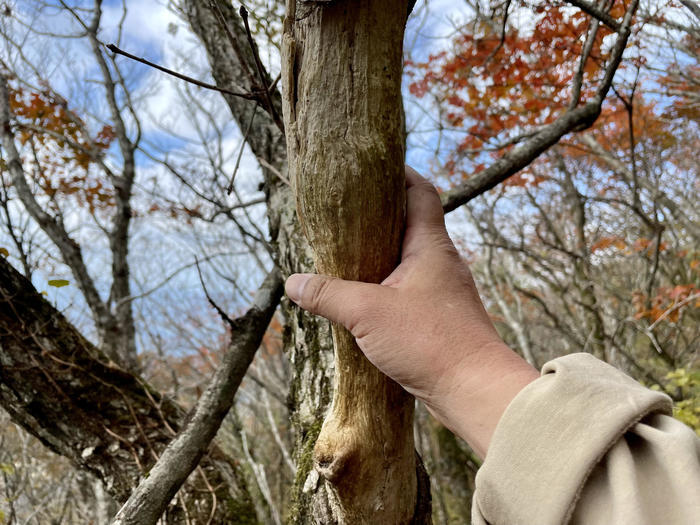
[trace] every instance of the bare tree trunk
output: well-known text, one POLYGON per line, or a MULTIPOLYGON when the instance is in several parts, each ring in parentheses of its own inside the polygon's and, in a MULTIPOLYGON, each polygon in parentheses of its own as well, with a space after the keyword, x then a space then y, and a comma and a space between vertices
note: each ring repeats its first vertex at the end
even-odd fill
MULTIPOLYGON (((401 83, 403 34, 408 6, 406 1, 381 2, 366 0, 358 2, 338 1, 323 6, 288 0, 283 40, 283 103, 290 173, 296 192, 297 209, 305 234, 314 250, 315 265, 320 272, 356 280, 380 283, 398 263, 405 211, 404 140, 401 83)), ((413 522, 417 499, 416 458, 414 449, 412 420, 414 401, 402 388, 375 369, 358 349, 353 336, 344 328, 334 325, 335 385, 332 407, 322 426, 313 454, 316 472, 328 482, 331 515, 315 515, 321 522, 402 524, 413 522)))
POLYGON ((466 445, 450 431, 430 416, 424 407, 418 406, 416 413, 416 435, 420 451, 430 475, 433 499, 433 519, 436 524, 447 525, 462 525, 470 523, 471 501, 474 489, 474 478, 480 463, 466 445))
MULTIPOLYGON (((294 523, 333 522, 335 512, 325 483, 319 481, 317 472, 313 469, 314 459, 313 451, 330 401, 332 376, 334 367, 329 325, 325 320, 308 314, 284 301, 283 310, 287 319, 285 330, 285 349, 292 365, 293 377, 290 387, 289 402, 296 439, 294 455, 297 466, 297 477, 292 492, 292 510, 288 519, 294 523)), ((259 110, 246 140, 254 153, 262 162, 270 225, 271 246, 275 249, 276 261, 285 275, 295 272, 313 271, 310 249, 300 230, 296 217, 291 189, 280 180, 287 172, 287 161, 283 138, 269 114, 259 110)), ((246 36, 242 22, 229 3, 222 0, 211 2, 198 2, 194 0, 183 0, 180 5, 191 26, 206 48, 214 79, 220 87, 235 91, 252 91, 251 78, 247 72, 255 69, 253 53, 249 46, 245 46, 246 36)), ((250 113, 255 102, 224 95, 234 118, 243 130, 248 126, 250 113)), ((419 473, 421 516, 429 516, 429 482, 421 464, 417 469, 419 473)), ((273 101, 280 100, 279 93, 275 91, 270 95, 273 101)), ((400 38, 395 51, 400 58, 400 38)), ((402 144, 397 151, 402 151, 402 144)))

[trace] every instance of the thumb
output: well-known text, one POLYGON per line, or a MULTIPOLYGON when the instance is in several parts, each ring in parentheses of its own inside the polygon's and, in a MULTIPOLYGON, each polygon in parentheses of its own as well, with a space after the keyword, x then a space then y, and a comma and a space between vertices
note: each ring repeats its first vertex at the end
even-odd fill
POLYGON ((288 297, 301 307, 310 312, 324 317, 333 322, 343 325, 353 334, 356 327, 364 318, 371 317, 373 311, 387 300, 389 295, 396 290, 380 285, 354 281, 348 281, 323 275, 311 274, 292 274, 285 283, 285 290, 288 297))

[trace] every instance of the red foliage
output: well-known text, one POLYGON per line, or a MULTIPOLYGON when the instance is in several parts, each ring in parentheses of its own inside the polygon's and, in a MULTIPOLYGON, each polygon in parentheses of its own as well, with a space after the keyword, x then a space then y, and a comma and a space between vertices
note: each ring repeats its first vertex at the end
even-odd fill
MULTIPOLYGON (((569 103, 572 78, 578 68, 584 35, 588 25, 587 15, 547 3, 535 8, 538 18, 533 31, 528 34, 510 26, 501 40, 500 29, 481 21, 466 25, 464 31, 453 41, 453 49, 449 55, 444 52, 432 56, 424 63, 407 63, 408 73, 416 79, 409 86, 409 91, 418 98, 430 92, 446 110, 445 119, 448 126, 462 128, 466 133, 457 150, 474 158, 483 147, 497 139, 502 140, 529 128, 552 122, 569 103)), ((602 38, 610 32, 604 29, 599 32, 585 70, 585 80, 591 80, 598 68, 597 64, 607 57, 601 49, 602 38)), ((493 158, 502 155, 503 150, 492 152, 493 158)))
POLYGON ((646 318, 651 322, 656 322, 662 319, 669 322, 676 323, 679 319, 682 312, 685 308, 696 308, 700 307, 700 297, 696 297, 700 289, 693 284, 686 284, 659 288, 656 295, 649 302, 651 306, 647 307, 647 302, 644 294, 639 292, 634 295, 634 302, 637 312, 634 319, 641 319, 646 318))
MULTIPOLYGON (((510 9, 529 7, 535 20, 532 29, 520 29, 509 23, 503 35, 500 21, 477 18, 464 24, 449 50, 432 55, 423 63, 408 61, 405 66, 410 79, 409 92, 420 98, 429 94, 443 110, 441 126, 453 131, 459 142, 449 154, 444 168, 451 175, 470 176, 501 156, 532 131, 555 120, 570 104, 574 77, 579 68, 583 44, 589 28, 590 17, 580 10, 547 2, 522 2, 514 2, 510 9)), ((685 55, 668 58, 672 62, 659 74, 659 63, 648 65, 644 50, 646 45, 657 45, 656 40, 649 44, 640 31, 649 20, 640 17, 633 26, 632 37, 614 85, 620 94, 629 96, 630 86, 624 85, 639 73, 636 94, 633 99, 633 121, 636 144, 651 140, 659 151, 670 150, 679 140, 676 119, 697 120, 700 111, 695 87, 700 74, 697 58, 700 54, 700 42, 695 36, 685 35, 681 46, 685 55), (659 85, 666 92, 659 97, 659 85)), ((592 131, 604 146, 625 161, 630 149, 628 113, 623 103, 611 93, 602 109, 602 113, 592 131)), ((610 49, 611 30, 601 24, 588 59, 585 63, 580 100, 587 101, 598 84, 610 49)), ((591 162, 590 151, 571 142, 563 153, 591 162)), ((612 17, 620 20, 626 8, 625 1, 615 0, 610 11, 612 17)), ((675 163, 687 162, 687 156, 675 156, 664 160, 675 163)), ((519 177, 508 184, 521 185, 527 182, 528 177, 519 177)), ((700 137, 692 147, 700 148, 700 137)), ((598 167, 610 168, 601 162, 598 167)))
POLYGON ((102 160, 105 152, 117 136, 111 126, 105 125, 92 137, 85 122, 68 107, 68 102, 50 91, 32 92, 19 87, 10 91, 10 107, 16 118, 17 138, 26 151, 25 157, 30 158, 34 165, 31 172, 42 189, 49 197, 63 196, 75 198, 79 205, 85 206, 92 212, 114 206, 114 189, 105 183, 104 176, 96 175, 91 167, 102 160))

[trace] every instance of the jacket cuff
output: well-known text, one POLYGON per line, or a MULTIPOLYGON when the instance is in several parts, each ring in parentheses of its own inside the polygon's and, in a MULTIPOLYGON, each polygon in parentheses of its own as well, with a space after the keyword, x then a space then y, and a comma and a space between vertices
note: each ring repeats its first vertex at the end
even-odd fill
POLYGON ((587 477, 609 449, 629 428, 648 414, 658 412, 671 414, 672 402, 665 394, 647 389, 620 371, 588 354, 578 352, 548 362, 542 369, 541 377, 524 388, 508 406, 496 428, 484 462, 477 474, 473 511, 480 519, 474 521, 494 525, 562 525, 568 521, 587 477))

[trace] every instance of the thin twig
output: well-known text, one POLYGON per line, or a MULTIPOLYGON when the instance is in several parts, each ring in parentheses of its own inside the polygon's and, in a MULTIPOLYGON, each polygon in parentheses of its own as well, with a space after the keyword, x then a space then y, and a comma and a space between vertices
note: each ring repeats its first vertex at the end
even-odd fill
POLYGON ((227 188, 227 195, 230 195, 233 190, 235 178, 240 165, 241 158, 250 133, 252 128, 253 123, 258 105, 256 104, 253 108, 252 114, 248 125, 245 131, 241 144, 237 157, 235 165, 231 176, 229 184, 227 188))
POLYGON ((152 524, 157 522, 170 501, 197 465, 219 429, 224 418, 232 406, 236 392, 260 344, 282 294, 283 285, 281 274, 274 270, 266 278, 255 297, 252 306, 236 323, 238 329, 233 332, 230 347, 209 383, 207 388, 197 401, 187 421, 178 434, 163 451, 155 465, 149 471, 149 476, 143 478, 113 520, 111 525, 124 525, 134 523, 152 524))
POLYGON ((193 78, 183 74, 164 67, 148 60, 131 54, 119 48, 113 44, 108 44, 106 47, 111 51, 159 70, 165 73, 203 88, 242 98, 249 100, 258 100, 260 94, 250 93, 236 92, 207 83, 193 78))
MULTIPOLYGON (((268 81, 253 37, 249 26, 248 17, 248 13, 245 7, 241 5, 239 13, 243 21, 249 45, 253 54, 254 60, 260 80, 262 86, 267 86, 268 81)), ((284 125, 273 104, 269 89, 266 87, 264 91, 265 100, 271 116, 282 133, 284 133, 284 125)))
POLYGON ((215 309, 225 323, 227 323, 232 329, 236 329, 235 323, 228 315, 213 299, 210 295, 206 287, 198 260, 195 255, 195 264, 202 287, 206 297, 211 306, 215 309))
POLYGON ((648 327, 646 331, 649 332, 653 331, 656 326, 669 315, 674 311, 677 310, 696 299, 700 299, 700 291, 689 296, 683 300, 677 303, 665 311, 648 327))
POLYGON ((485 67, 498 52, 503 46, 505 42, 507 27, 508 13, 512 0, 507 0, 504 8, 504 12, 503 16, 500 39, 498 44, 491 52, 487 57, 484 62, 485 67))
POLYGON ((255 78, 250 70, 240 47, 236 36, 229 26, 224 15, 216 1, 217 0, 210 0, 210 6, 213 10, 218 22, 224 30, 231 45, 238 59, 239 64, 249 78, 251 85, 255 85, 255 78))
POLYGON ((275 175, 285 184, 291 187, 291 181, 286 177, 276 168, 262 157, 257 157, 258 160, 263 167, 268 169, 275 175))

